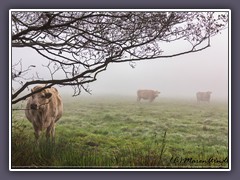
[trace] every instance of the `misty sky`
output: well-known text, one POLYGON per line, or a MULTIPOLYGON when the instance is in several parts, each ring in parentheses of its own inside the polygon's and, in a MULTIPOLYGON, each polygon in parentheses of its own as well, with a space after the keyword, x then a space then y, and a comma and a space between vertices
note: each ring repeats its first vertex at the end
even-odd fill
MULTIPOLYGON (((160 97, 195 97, 196 91, 213 91, 212 98, 217 98, 221 97, 225 99, 228 97, 228 31, 226 30, 211 39, 211 47, 199 52, 180 56, 179 57, 159 59, 150 60, 136 63, 136 67, 132 68, 128 63, 116 64, 110 64, 106 70, 98 75, 97 80, 89 85, 93 95, 129 95, 136 96, 136 91, 139 89, 152 89, 161 91, 160 97)), ((31 64, 36 65, 34 71, 41 68, 39 74, 43 76, 49 72, 45 69, 42 69, 42 64, 46 64, 46 60, 34 51, 28 48, 13 48, 12 57, 13 64, 22 59, 23 64, 23 68, 28 66, 31 64)), ((62 87, 59 92, 65 93, 70 89, 69 96, 71 96, 73 92, 71 88, 62 87)), ((181 48, 181 45, 169 45, 169 51, 181 48)))
MULTIPOLYGON (((98 80, 91 85, 94 94, 106 93, 135 95, 138 88, 139 89, 155 89, 161 92, 160 96, 168 97, 169 96, 175 97, 180 96, 195 96, 196 91, 211 91, 213 92, 212 96, 227 98, 228 94, 228 35, 227 30, 212 39, 211 43, 211 47, 203 51, 173 58, 158 59, 141 62, 137 62, 136 66, 134 69, 130 67, 128 63, 120 64, 111 64, 106 71, 99 75, 98 80)), ((178 47, 172 47, 177 49, 178 47)))

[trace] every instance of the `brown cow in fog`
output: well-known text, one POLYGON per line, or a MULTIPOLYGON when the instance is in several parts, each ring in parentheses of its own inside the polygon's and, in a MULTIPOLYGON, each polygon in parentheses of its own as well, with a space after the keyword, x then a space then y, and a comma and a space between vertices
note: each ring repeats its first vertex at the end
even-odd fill
POLYGON ((196 93, 197 101, 197 102, 204 101, 210 102, 210 99, 212 92, 208 91, 206 92, 198 92, 196 93))
MULTIPOLYGON (((46 129, 46 136, 49 141, 50 135, 52 139, 52 141, 54 141, 55 129, 55 123, 59 120, 62 115, 63 111, 63 105, 61 97, 59 94, 57 89, 53 87, 50 88, 47 88, 41 91, 34 94, 28 99, 26 108, 25 113, 25 114, 27 118, 33 125, 35 137, 38 143, 39 135, 40 137, 40 132, 46 129)), ((43 87, 41 86, 36 86, 30 91, 34 92, 39 90, 43 87)))
POLYGON ((148 102, 152 102, 160 93, 159 91, 151 90, 138 90, 137 93, 137 99, 138 103, 141 99, 148 100, 150 101, 148 102))

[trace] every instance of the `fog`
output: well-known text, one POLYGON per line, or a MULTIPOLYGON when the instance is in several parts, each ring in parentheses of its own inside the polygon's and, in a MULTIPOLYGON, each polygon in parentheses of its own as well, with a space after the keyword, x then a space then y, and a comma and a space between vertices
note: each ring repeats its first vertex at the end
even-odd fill
MULTIPOLYGON (((116 95, 125 96, 136 96, 136 91, 139 89, 153 89, 161 92, 158 98, 165 97, 195 97, 196 91, 213 91, 212 98, 215 99, 221 98, 226 100, 228 96, 228 31, 224 30, 222 33, 212 38, 211 43, 211 47, 196 53, 192 53, 172 58, 167 58, 157 59, 139 62, 136 62, 136 67, 132 68, 128 63, 114 64, 110 64, 107 68, 107 70, 99 74, 96 81, 90 84, 89 85, 92 95, 82 92, 82 96, 116 95)), ((39 75, 44 77, 44 74, 49 74, 46 68, 40 70, 43 64, 48 63, 45 59, 32 50, 25 48, 14 48, 12 52, 12 62, 13 64, 22 59, 23 67, 24 69, 30 65, 36 65, 34 71, 39 70, 39 75)), ((58 90, 64 94, 69 94, 69 98, 73 94, 73 90, 71 88, 63 87, 58 90)), ((180 49, 182 45, 174 45, 169 47, 169 51, 173 50, 180 49)), ((14 82, 12 86, 16 86, 14 82)))
POLYGON ((223 33, 213 38, 211 43, 211 47, 199 52, 172 58, 158 59, 147 61, 137 62, 135 68, 131 68, 128 63, 118 64, 110 64, 107 70, 99 75, 97 81, 91 84, 92 93, 96 95, 102 94, 131 95, 136 95, 136 91, 139 89, 153 89, 161 91, 160 97, 195 97, 195 93, 198 91, 213 91, 212 98, 218 98, 227 99, 228 95, 228 35, 226 30, 223 33))

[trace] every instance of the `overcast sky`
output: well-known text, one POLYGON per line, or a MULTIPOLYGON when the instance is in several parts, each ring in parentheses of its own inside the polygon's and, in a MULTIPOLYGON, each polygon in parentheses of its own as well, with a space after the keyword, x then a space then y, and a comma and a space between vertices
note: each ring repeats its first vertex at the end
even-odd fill
MULTIPOLYGON (((160 97, 195 97, 196 91, 213 91, 212 97, 217 98, 221 97, 227 99, 228 95, 228 33, 227 29, 220 34, 212 38, 211 43, 211 47, 199 52, 180 56, 179 57, 160 59, 148 60, 150 61, 137 62, 135 68, 131 68, 128 63, 116 64, 110 64, 107 69, 107 70, 98 75, 97 81, 90 84, 90 88, 93 95, 129 95, 136 96, 136 91, 139 89, 153 89, 161 92, 160 97)), ((21 49, 14 48, 12 54, 13 64, 22 58, 23 66, 26 67, 32 64, 38 66, 34 69, 40 69, 47 61, 33 50, 20 48, 21 49)), ((169 51, 181 48, 181 45, 169 46, 169 51)), ((66 93, 69 88, 62 87, 59 92, 66 93)), ((44 76, 49 71, 41 70, 39 74, 44 76)), ((71 97, 72 90, 69 95, 71 97)))

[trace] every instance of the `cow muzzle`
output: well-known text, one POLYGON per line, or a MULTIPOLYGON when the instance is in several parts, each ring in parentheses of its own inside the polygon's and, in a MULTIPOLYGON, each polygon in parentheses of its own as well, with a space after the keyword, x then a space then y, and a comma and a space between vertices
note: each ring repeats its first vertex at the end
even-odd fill
POLYGON ((31 104, 30 107, 31 109, 36 110, 37 110, 38 106, 37 108, 37 104, 31 104))

